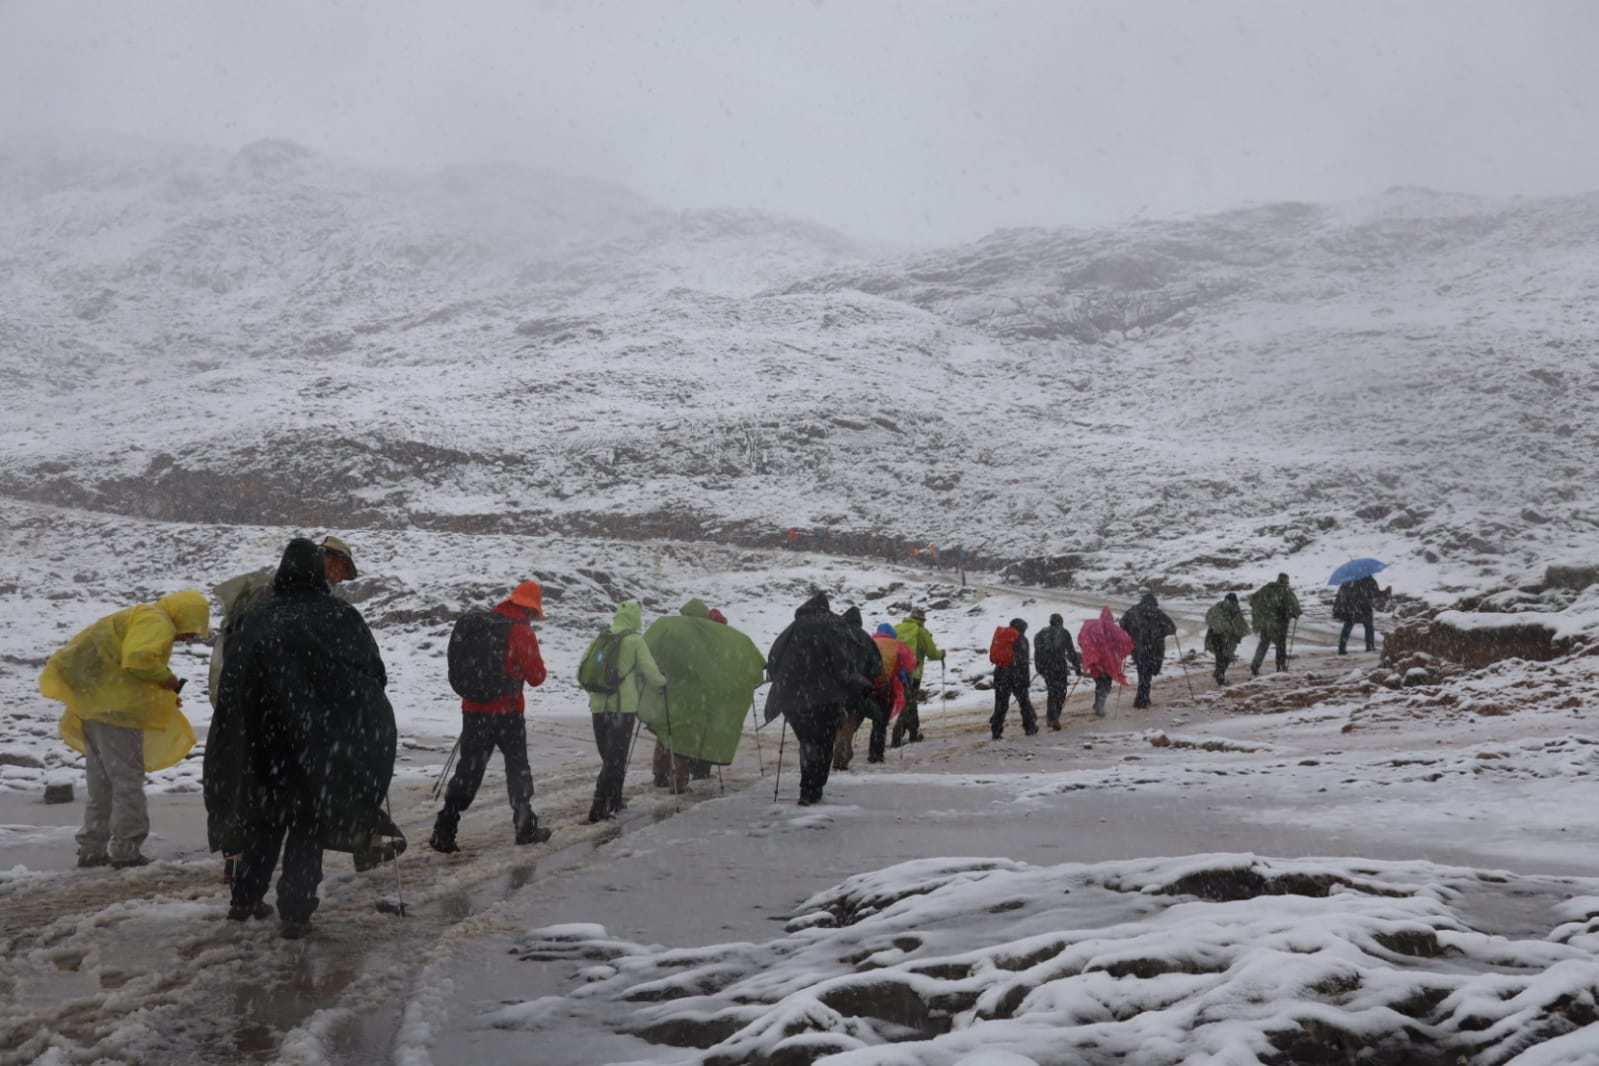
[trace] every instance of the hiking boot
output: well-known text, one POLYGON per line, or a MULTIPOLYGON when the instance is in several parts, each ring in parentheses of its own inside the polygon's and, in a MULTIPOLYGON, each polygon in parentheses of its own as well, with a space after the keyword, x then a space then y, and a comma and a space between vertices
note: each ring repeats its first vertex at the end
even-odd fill
POLYGON ((884 762, 884 756, 880 754, 875 755, 868 755, 867 762, 870 764, 879 764, 884 762))
POLYGON ((1144 700, 1138 700, 1136 698, 1132 705, 1134 709, 1148 709, 1151 705, 1150 701, 1144 700))
POLYGON ((532 812, 531 807, 521 807, 516 810, 513 820, 515 827, 515 843, 519 845, 542 843, 550 839, 553 831, 540 826, 538 816, 532 812))
POLYGON ((611 812, 602 804, 594 804, 588 814, 587 820, 591 825, 603 821, 610 820, 613 816, 611 812))
POLYGON ((1252 664, 1250 668, 1250 673, 1252 677, 1258 677, 1260 673, 1260 667, 1252 664))
POLYGON ((925 741, 925 734, 918 732, 909 738, 912 743, 925 741))
POLYGON ((253 919, 258 920, 263 920, 271 917, 274 912, 272 907, 263 901, 257 901, 252 904, 234 904, 230 906, 226 914, 227 920, 241 922, 253 919))
POLYGON ((1037 726, 1030 727, 1024 727, 1024 735, 1029 736, 1034 736, 1038 734, 1039 730, 1037 726))
POLYGON ((108 855, 101 853, 97 854, 79 854, 76 864, 78 868, 95 868, 110 865, 111 861, 108 855))
POLYGON ((662 774, 654 776, 654 787, 659 788, 669 788, 671 783, 667 775, 662 774))
POLYGON ((1052 731, 1060 731, 1062 727, 1058 720, 1047 721, 1048 728, 1052 731))
POLYGON ((819 803, 821 799, 820 795, 812 795, 802 794, 798 800, 798 806, 811 806, 819 803))
POLYGON ((307 919, 284 919, 280 924, 280 936, 287 940, 297 940, 306 937, 311 932, 311 922, 307 919))
POLYGON ((459 813, 445 807, 437 817, 429 843, 431 848, 439 853, 452 854, 461 851, 455 838, 459 820, 459 813))
POLYGON ((126 859, 116 859, 110 860, 111 867, 115 869, 126 869, 140 867, 150 864, 152 860, 141 853, 126 859))
POLYGON ((1003 732, 1000 730, 991 730, 992 739, 997 741, 1003 739, 1003 732))

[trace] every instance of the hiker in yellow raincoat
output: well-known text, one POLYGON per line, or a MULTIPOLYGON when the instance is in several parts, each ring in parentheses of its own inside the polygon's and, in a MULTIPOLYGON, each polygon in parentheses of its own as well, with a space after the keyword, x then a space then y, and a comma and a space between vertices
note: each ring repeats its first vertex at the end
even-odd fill
POLYGON ((179 709, 179 682, 168 666, 173 643, 207 636, 210 608, 203 593, 187 589, 164 597, 155 604, 138 604, 103 618, 78 634, 50 658, 39 680, 42 694, 67 704, 59 726, 63 740, 86 757, 87 797, 83 827, 77 835, 79 866, 139 867, 149 861, 139 850, 150 829, 143 788, 145 771, 163 769, 180 761, 197 742, 191 726, 179 709))

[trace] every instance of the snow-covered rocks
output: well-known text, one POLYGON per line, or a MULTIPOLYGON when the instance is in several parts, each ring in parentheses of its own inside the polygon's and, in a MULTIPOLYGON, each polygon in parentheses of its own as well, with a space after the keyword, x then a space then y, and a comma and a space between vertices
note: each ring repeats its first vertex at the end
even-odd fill
MULTIPOLYGON (((1591 955, 1599 911, 1589 896, 1599 883, 1512 875, 1428 864, 1353 860, 1269 860, 1247 855, 1196 855, 1189 858, 1037 867, 1004 860, 925 859, 859 875, 807 900, 785 934, 762 943, 712 945, 690 950, 619 944, 599 929, 575 938, 570 928, 530 931, 517 949, 527 958, 605 958, 616 972, 570 990, 568 1009, 625 1017, 624 1029, 652 1044, 701 1051, 691 1060, 710 1066, 825 1062, 954 1066, 985 1053, 1020 1057, 1014 1061, 1147 1064, 1357 1061, 1374 1063, 1499 1062, 1553 1040, 1567 1053, 1599 1054, 1599 964, 1591 955)), ((535 1029, 552 1008, 544 1002, 496 1010, 492 1025, 535 1029)))

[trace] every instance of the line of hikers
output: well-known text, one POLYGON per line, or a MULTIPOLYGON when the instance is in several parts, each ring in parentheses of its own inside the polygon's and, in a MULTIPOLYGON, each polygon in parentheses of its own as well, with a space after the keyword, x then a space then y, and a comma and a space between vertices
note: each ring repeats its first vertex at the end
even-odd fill
MULTIPOLYGON (((299 537, 288 543, 275 571, 239 576, 216 587, 224 612, 211 660, 213 714, 202 766, 208 844, 225 857, 232 921, 269 917, 264 894, 281 862, 276 901, 284 937, 304 936, 317 905, 324 850, 349 851, 359 872, 398 856, 406 841, 387 810, 398 735, 382 657, 362 614, 333 590, 358 574, 348 544, 330 535, 319 544, 299 537)), ((800 748, 800 805, 819 802, 832 768, 850 766, 856 732, 869 721, 868 762, 882 762, 891 731, 893 747, 923 740, 919 711, 925 664, 945 660, 919 608, 868 635, 857 607, 836 615, 820 591, 803 603, 764 657, 750 638, 697 598, 643 629, 640 603, 626 600, 581 656, 576 678, 587 694, 600 761, 588 821, 603 822, 625 807, 623 784, 632 744, 645 725, 656 736, 655 783, 681 791, 688 777, 732 761, 758 686, 770 680, 764 720, 783 715, 800 748)), ((149 832, 142 775, 180 762, 197 741, 178 699, 184 683, 169 668, 173 645, 208 636, 211 607, 202 592, 187 590, 110 614, 78 634, 49 660, 39 681, 43 695, 64 702, 61 736, 85 757, 89 796, 77 841, 79 867, 144 865, 141 845, 149 832)), ((429 843, 437 852, 456 853, 459 818, 472 804, 494 751, 502 755, 515 842, 526 846, 551 839, 532 807, 534 784, 527 752, 524 689, 542 685, 548 674, 531 623, 544 619, 541 585, 525 580, 491 610, 470 610, 454 624, 447 653, 449 683, 461 699, 462 725, 429 843)), ((1079 650, 1056 613, 1030 647, 1048 691, 1046 723, 1058 730, 1072 673, 1094 679, 1094 713, 1103 718, 1112 682, 1126 684, 1121 663, 1132 654, 1139 681, 1134 707, 1145 707, 1175 626, 1149 592, 1117 622, 1108 606, 1078 630, 1079 650)), ((1028 693, 1031 671, 1025 620, 1015 619, 995 633, 992 736, 999 740, 1012 696, 1029 736, 1039 731, 1028 693)), ((1257 674, 1271 643, 1284 670, 1291 622, 1302 613, 1285 574, 1250 598, 1259 645, 1250 668, 1257 674)), ((1207 613, 1206 647, 1214 652, 1218 685, 1248 630, 1233 593, 1207 613)), ((1355 621, 1363 621, 1372 648, 1371 609, 1389 594, 1339 590, 1344 645, 1355 621)))

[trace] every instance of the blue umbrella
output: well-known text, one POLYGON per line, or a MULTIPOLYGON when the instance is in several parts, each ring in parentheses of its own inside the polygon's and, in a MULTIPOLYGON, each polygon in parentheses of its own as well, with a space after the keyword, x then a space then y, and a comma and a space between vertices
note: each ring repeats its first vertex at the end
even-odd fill
POLYGON ((1328 585, 1338 585, 1363 578, 1374 574, 1386 568, 1388 564, 1373 558, 1362 558, 1349 561, 1336 569, 1328 580, 1328 585))

